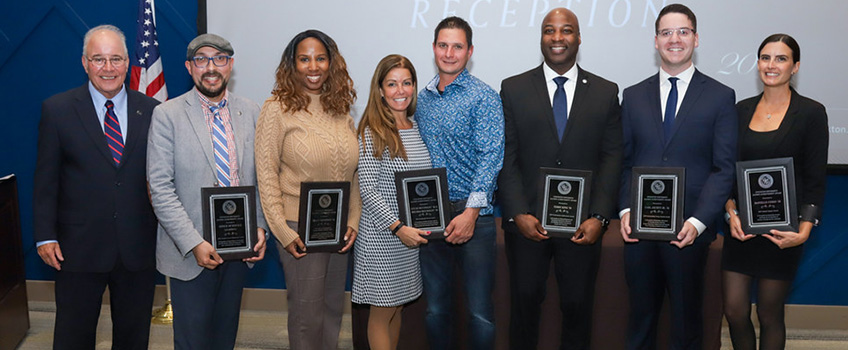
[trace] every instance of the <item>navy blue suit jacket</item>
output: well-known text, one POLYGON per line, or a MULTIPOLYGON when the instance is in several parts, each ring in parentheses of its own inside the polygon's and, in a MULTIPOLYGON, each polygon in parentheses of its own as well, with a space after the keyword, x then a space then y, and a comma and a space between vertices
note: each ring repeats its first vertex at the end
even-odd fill
POLYGON ((121 164, 116 167, 113 162, 88 89, 86 84, 46 99, 43 103, 39 131, 37 159, 34 180, 34 241, 58 240, 65 260, 62 264, 63 271, 82 272, 107 272, 114 268, 119 257, 127 269, 135 271, 153 267, 155 262, 156 220, 148 195, 146 177, 146 145, 152 110, 159 102, 136 91, 127 90, 127 127, 121 164))
POLYGON ((674 122, 672 135, 666 145, 663 140, 662 117, 658 74, 624 90, 622 105, 622 119, 624 134, 624 158, 622 170, 619 204, 621 209, 630 207, 631 196, 630 191, 632 167, 639 166, 664 167, 684 167, 686 171, 684 209, 684 220, 693 216, 708 227, 696 241, 711 241, 715 238, 717 222, 730 195, 735 177, 735 168, 738 127, 738 119, 735 107, 735 91, 696 70, 684 96, 674 122))

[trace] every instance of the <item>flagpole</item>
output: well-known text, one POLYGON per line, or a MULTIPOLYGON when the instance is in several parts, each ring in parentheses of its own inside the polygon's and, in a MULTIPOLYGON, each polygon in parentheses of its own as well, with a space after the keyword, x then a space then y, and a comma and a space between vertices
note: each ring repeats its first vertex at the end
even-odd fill
POLYGON ((157 309, 153 311, 151 322, 154 324, 163 324, 165 325, 173 323, 173 311, 171 303, 171 298, 170 277, 166 276, 166 288, 167 298, 165 303, 162 307, 157 309))

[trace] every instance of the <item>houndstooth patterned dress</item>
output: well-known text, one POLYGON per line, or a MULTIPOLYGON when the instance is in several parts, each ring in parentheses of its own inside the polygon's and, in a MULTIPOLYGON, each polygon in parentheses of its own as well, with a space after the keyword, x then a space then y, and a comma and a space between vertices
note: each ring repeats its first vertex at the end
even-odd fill
POLYGON ((391 233, 388 227, 398 219, 398 213, 394 173, 400 171, 432 168, 428 151, 419 134, 417 123, 413 122, 413 128, 399 131, 408 159, 389 157, 388 149, 384 151, 382 160, 373 157, 373 146, 370 129, 366 129, 364 139, 360 139, 359 166, 359 178, 363 209, 357 238, 354 247, 354 267, 352 291, 352 302, 387 307, 399 306, 418 298, 422 292, 422 283, 420 271, 418 248, 410 248, 405 246, 398 237, 391 233))

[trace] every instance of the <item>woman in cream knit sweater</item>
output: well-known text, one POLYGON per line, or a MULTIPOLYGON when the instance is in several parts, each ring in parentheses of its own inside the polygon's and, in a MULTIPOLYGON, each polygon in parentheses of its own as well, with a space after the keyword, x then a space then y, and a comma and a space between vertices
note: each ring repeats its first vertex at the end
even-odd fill
POLYGON ((348 254, 356 236, 361 208, 356 172, 358 159, 358 143, 352 118, 349 114, 355 95, 353 84, 336 44, 328 35, 316 30, 308 30, 296 35, 286 47, 276 72, 276 82, 270 98, 265 101, 258 121, 255 144, 257 175, 262 206, 270 228, 276 238, 288 290, 288 328, 291 349, 336 349, 344 304, 344 287, 347 270, 348 254), (308 252, 297 232, 301 182, 350 181, 351 185, 347 231, 344 237, 345 245, 338 253, 308 252))

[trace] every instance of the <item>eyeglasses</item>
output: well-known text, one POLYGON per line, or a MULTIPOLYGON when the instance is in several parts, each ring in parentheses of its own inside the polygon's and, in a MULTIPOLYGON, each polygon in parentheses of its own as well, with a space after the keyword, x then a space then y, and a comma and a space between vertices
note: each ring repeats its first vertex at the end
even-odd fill
POLYGON ((665 38, 671 38, 675 32, 682 38, 686 38, 695 33, 695 29, 691 28, 681 27, 683 28, 665 29, 658 31, 658 36, 665 38))
POLYGON ((214 65, 218 67, 222 67, 227 65, 232 56, 224 55, 220 55, 211 57, 202 56, 198 56, 190 58, 194 63, 195 68, 206 68, 209 64, 210 61, 214 63, 214 65))
POLYGON ((93 58, 85 58, 95 66, 99 68, 103 67, 107 61, 114 67, 121 67, 125 64, 126 60, 124 57, 118 57, 118 56, 107 58, 98 56, 93 58))

